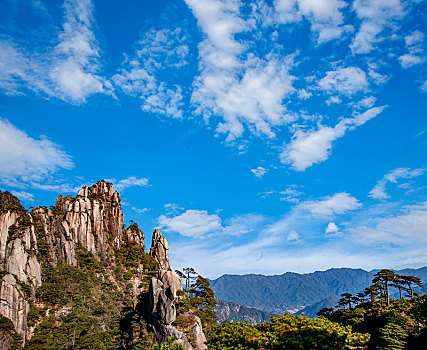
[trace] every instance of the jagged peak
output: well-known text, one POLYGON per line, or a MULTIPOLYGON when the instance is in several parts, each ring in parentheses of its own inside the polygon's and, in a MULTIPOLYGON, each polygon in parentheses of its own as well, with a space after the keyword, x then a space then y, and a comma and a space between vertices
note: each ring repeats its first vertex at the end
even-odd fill
POLYGON ((85 185, 79 190, 77 196, 80 196, 86 198, 106 200, 108 201, 113 199, 120 200, 120 194, 114 190, 113 184, 104 180, 101 180, 89 187, 85 185))
POLYGON ((156 229, 153 233, 152 239, 152 243, 150 251, 150 255, 156 259, 159 264, 160 269, 163 270, 171 271, 169 256, 169 250, 168 243, 166 239, 162 234, 160 230, 156 229))

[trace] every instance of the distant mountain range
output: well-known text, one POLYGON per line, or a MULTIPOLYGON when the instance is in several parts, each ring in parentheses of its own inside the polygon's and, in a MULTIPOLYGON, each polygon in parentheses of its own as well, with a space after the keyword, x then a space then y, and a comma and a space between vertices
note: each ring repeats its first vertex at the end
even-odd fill
MULTIPOLYGON (((218 299, 263 311, 268 314, 299 313, 303 312, 310 317, 315 317, 317 311, 324 307, 333 307, 344 291, 354 294, 362 291, 371 284, 373 276, 378 270, 366 271, 362 269, 334 268, 326 271, 317 271, 313 273, 303 274, 288 272, 281 275, 268 276, 259 274, 237 275, 225 275, 211 281, 211 286, 218 299)), ((395 271, 400 274, 417 276, 427 285, 427 266, 419 269, 406 269, 395 271)), ((235 314, 233 318, 239 318, 235 314)))

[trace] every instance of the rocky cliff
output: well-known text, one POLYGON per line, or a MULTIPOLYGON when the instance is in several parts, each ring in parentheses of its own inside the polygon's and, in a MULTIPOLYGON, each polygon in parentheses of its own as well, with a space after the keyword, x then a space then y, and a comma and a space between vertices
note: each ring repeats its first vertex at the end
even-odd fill
POLYGON ((145 253, 144 234, 135 222, 125 228, 120 196, 109 182, 101 181, 90 187, 83 186, 75 197, 60 195, 51 208, 37 207, 28 213, 17 198, 7 192, 0 192, 0 314, 6 321, 0 321, 0 343, 3 349, 12 349, 18 341, 27 349, 62 348, 132 348, 138 343, 141 348, 149 349, 157 341, 163 341, 172 336, 186 349, 192 349, 191 341, 196 349, 205 349, 200 320, 194 314, 191 340, 172 324, 176 319, 176 306, 182 286, 181 280, 171 269, 168 243, 159 230, 154 230, 150 254, 145 253))

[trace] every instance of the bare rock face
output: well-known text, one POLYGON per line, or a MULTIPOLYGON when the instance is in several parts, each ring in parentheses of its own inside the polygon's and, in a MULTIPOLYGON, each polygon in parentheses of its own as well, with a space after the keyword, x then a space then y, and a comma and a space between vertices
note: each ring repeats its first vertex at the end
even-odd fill
POLYGON ((104 181, 100 181, 91 187, 84 186, 80 189, 76 198, 70 196, 64 197, 60 196, 57 200, 55 208, 65 213, 61 221, 60 230, 62 237, 63 251, 66 256, 67 263, 75 265, 75 254, 72 249, 75 243, 79 243, 90 252, 97 254, 103 258, 107 256, 107 246, 110 241, 115 248, 120 248, 122 244, 123 224, 123 216, 120 195, 114 191, 112 184, 104 181))
POLYGON ((161 270, 171 271, 169 256, 169 249, 167 240, 164 237, 159 230, 156 229, 153 234, 151 247, 150 251, 150 255, 155 258, 158 263, 161 270))
POLYGON ((41 273, 41 267, 39 262, 36 257, 38 251, 33 219, 20 204, 17 198, 6 192, 0 194, 0 229, 0 270, 7 272, 0 281, 0 314, 11 320, 17 333, 23 337, 24 341, 29 337, 29 333, 26 321, 27 315, 29 311, 29 305, 28 301, 31 295, 26 295, 20 286, 26 284, 32 295, 35 295, 35 290, 42 284, 41 273))
POLYGON ((37 240, 34 231, 33 221, 30 215, 25 212, 14 212, 8 211, 0 215, 0 265, 1 269, 17 276, 18 280, 36 288, 41 285, 41 267, 35 256, 37 249, 37 240))
POLYGON ((27 297, 13 275, 7 273, 0 281, 0 314, 11 320, 15 327, 16 332, 25 340, 29 335, 27 324, 27 316, 30 306, 27 300, 27 297))
POLYGON ((13 337, 6 331, 4 331, 0 330, 0 349, 4 350, 8 350, 12 349, 12 348, 14 341, 13 337))
POLYGON ((132 242, 143 247, 145 250, 144 243, 144 239, 145 237, 143 232, 141 231, 136 223, 134 223, 127 228, 126 228, 124 232, 125 234, 125 238, 128 242, 132 242))
POLYGON ((195 315, 193 315, 194 323, 191 327, 190 330, 190 334, 192 343, 194 346, 196 350, 203 350, 207 349, 206 342, 207 340, 205 334, 204 334, 201 321, 199 317, 195 315))
MULTIPOLYGON (((120 197, 119 193, 114 191, 112 184, 105 181, 100 181, 91 187, 83 186, 79 191, 76 197, 68 196, 59 196, 56 201, 55 207, 51 210, 41 207, 35 208, 32 213, 37 216, 40 228, 49 243, 52 259, 56 261, 56 255, 62 257, 68 264, 77 265, 77 261, 75 249, 77 244, 79 244, 93 254, 105 259, 108 254, 109 247, 120 248, 123 243, 123 216, 120 197)), ((143 234, 140 230, 131 236, 134 241, 143 242, 143 234)))

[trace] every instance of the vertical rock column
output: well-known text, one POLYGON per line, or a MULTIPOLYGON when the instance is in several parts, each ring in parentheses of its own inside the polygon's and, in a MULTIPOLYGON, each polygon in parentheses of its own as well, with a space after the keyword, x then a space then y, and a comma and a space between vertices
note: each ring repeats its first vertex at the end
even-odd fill
POLYGON ((187 350, 192 349, 190 344, 184 333, 176 329, 172 324, 176 319, 176 305, 178 301, 177 291, 182 290, 182 282, 178 275, 172 271, 170 264, 168 243, 159 230, 155 230, 153 234, 152 243, 150 254, 159 264, 159 269, 157 278, 153 277, 150 284, 149 292, 149 296, 151 315, 151 322, 156 329, 158 340, 163 341, 170 337, 174 337, 177 339, 175 343, 180 344, 187 350))

